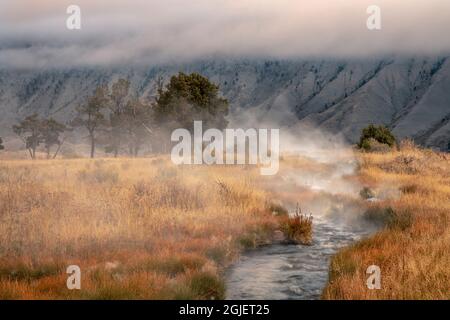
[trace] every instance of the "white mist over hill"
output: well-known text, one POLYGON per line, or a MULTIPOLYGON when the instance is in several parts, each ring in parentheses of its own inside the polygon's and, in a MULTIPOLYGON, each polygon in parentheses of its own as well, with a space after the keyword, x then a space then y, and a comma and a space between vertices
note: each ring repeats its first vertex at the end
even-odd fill
POLYGON ((141 97, 154 96, 158 77, 168 78, 179 71, 198 72, 214 81, 231 104, 230 122, 238 127, 259 126, 266 123, 279 127, 291 128, 309 126, 333 135, 339 133, 349 142, 356 142, 362 128, 371 123, 388 125, 399 138, 412 137, 419 143, 444 150, 449 149, 450 131, 450 40, 445 31, 450 30, 450 2, 446 0, 381 0, 376 3, 381 9, 381 30, 371 32, 366 25, 368 7, 374 3, 369 0, 275 0, 198 0, 194 1, 174 0, 163 1, 149 0, 80 0, 75 3, 81 8, 82 30, 66 29, 67 7, 73 3, 69 0, 17 1, 0 1, 0 109, 0 135, 11 135, 11 125, 19 119, 34 112, 63 121, 73 118, 76 106, 85 102, 96 86, 103 83, 110 84, 120 77, 130 79, 134 93, 141 97))
POLYGON ((450 53, 450 39, 445 32, 450 29, 450 2, 446 0, 379 0, 375 3, 370 0, 237 0, 170 0, 166 1, 152 0, 79 0, 75 2, 68 0, 22 0, 16 1, 2 0, 0 15, 0 68, 56 68, 107 66, 143 66, 178 62, 187 63, 197 59, 216 57, 234 58, 238 57, 279 59, 344 58, 378 57, 388 54, 410 55, 415 54, 438 55, 450 53), (67 6, 77 4, 81 9, 81 30, 70 31, 66 28, 67 6), (367 8, 375 4, 381 8, 381 31, 368 31, 366 24, 368 17, 367 8))

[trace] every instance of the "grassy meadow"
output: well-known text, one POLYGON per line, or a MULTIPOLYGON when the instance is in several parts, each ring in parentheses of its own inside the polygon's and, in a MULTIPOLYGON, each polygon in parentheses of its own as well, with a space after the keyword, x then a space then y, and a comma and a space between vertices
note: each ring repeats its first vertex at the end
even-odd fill
POLYGON ((171 299, 224 298, 224 289, 221 273, 241 249, 268 240, 276 225, 276 220, 269 208, 270 196, 256 186, 257 169, 194 166, 190 167, 176 167, 166 158, 148 159, 102 159, 1 161, 0 169, 0 299, 65 299, 69 298, 92 299, 171 299), (66 267, 72 264, 80 266, 82 275, 81 290, 69 291, 66 286, 66 267))
POLYGON ((359 179, 363 184, 372 188, 379 201, 372 202, 365 213, 366 218, 380 224, 381 230, 372 236, 340 251, 331 261, 330 280, 323 293, 323 299, 450 299, 450 155, 419 149, 410 144, 404 144, 400 150, 386 153, 363 153, 359 155, 360 161, 359 179), (381 290, 368 290, 366 286, 366 268, 370 265, 378 265, 381 270, 381 290))
POLYGON ((0 299, 221 299, 225 297, 225 271, 243 250, 270 243, 280 230, 311 243, 311 228, 299 235, 297 230, 305 230, 305 224, 314 228, 313 220, 299 218, 286 221, 287 207, 291 212, 299 201, 305 213, 322 214, 335 211, 356 216, 379 225, 379 232, 342 250, 331 261, 329 282, 323 293, 323 299, 448 299, 450 291, 450 160, 448 155, 418 149, 413 146, 403 146, 401 150, 382 153, 358 153, 344 156, 356 160, 356 170, 348 170, 339 162, 314 161, 308 157, 282 156, 279 175, 268 177, 261 176, 256 166, 176 166, 164 155, 151 158, 24 160, 0 160, 0 299), (366 267, 373 264, 380 266, 382 274, 382 290, 368 290, 366 284, 366 267), (81 267, 81 290, 68 290, 66 269, 70 264, 81 267), (312 185, 302 184, 308 175, 327 184, 318 185, 323 189, 314 190, 312 185), (364 193, 370 193, 378 200, 371 202, 364 200, 364 193))

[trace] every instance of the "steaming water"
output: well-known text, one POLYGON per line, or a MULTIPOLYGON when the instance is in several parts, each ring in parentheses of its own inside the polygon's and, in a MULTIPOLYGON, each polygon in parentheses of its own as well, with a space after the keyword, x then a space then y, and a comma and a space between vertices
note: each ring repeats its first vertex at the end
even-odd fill
POLYGON ((314 217, 314 227, 313 244, 309 246, 295 245, 284 245, 278 244, 260 248, 243 255, 240 259, 230 270, 227 280, 227 299, 318 299, 327 281, 330 258, 338 249, 358 240, 369 233, 366 229, 362 229, 329 219, 314 217))

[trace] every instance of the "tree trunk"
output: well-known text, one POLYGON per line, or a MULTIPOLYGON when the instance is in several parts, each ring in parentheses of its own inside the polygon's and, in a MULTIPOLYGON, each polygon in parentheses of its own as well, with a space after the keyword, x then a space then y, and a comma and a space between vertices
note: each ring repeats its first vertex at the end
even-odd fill
POLYGON ((61 148, 61 147, 63 144, 65 140, 65 138, 61 141, 62 142, 58 144, 58 147, 56 151, 53 156, 53 159, 55 159, 59 152, 61 148))
POLYGON ((90 158, 94 158, 95 148, 95 137, 93 136, 91 136, 91 145, 90 158))

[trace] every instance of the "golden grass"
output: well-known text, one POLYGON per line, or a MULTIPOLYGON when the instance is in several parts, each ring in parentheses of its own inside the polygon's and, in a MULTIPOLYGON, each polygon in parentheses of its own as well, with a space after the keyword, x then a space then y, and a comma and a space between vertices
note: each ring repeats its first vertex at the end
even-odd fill
POLYGON ((200 166, 178 167, 172 165, 169 159, 159 157, 151 159, 128 159, 8 161, 0 161, 0 299, 207 299, 224 297, 222 271, 236 256, 243 246, 253 246, 268 239, 278 224, 270 209, 270 195, 256 186, 259 173, 257 168, 214 166, 206 167, 200 166), (65 269, 72 264, 81 266, 81 290, 67 290, 65 269))
MULTIPOLYGON (((367 153, 358 155, 360 166, 356 175, 350 170, 338 179, 328 179, 338 172, 347 170, 341 166, 353 157, 344 153, 338 163, 315 161, 307 157, 283 156, 278 176, 261 177, 258 168, 249 166, 173 166, 167 157, 136 159, 0 160, 0 299, 196 299, 225 298, 224 271, 244 248, 270 243, 275 230, 282 228, 286 218, 286 207, 293 208, 298 201, 308 214, 345 214, 357 216, 366 209, 365 217, 383 224, 383 229, 371 237, 340 251, 331 262, 330 281, 323 294, 324 299, 450 299, 450 165, 448 156, 411 147, 385 154, 367 153), (382 273, 382 290, 367 290, 365 269, 372 264, 380 266, 382 273), (74 264, 81 267, 81 290, 67 290, 65 268, 74 264), (369 188, 380 201, 369 203, 356 197, 363 187, 369 188), (311 182, 325 182, 324 189, 314 190, 307 184, 311 182)), ((311 224, 306 232, 310 240, 311 224)))
POLYGON ((383 229, 371 237, 342 250, 331 260, 330 281, 323 294, 324 299, 450 299, 450 159, 448 155, 436 153, 429 150, 421 150, 410 146, 399 151, 395 151, 384 154, 364 153, 360 155, 360 179, 364 185, 373 188, 381 200, 371 205, 367 213, 370 218, 381 221, 385 225, 383 229), (371 265, 378 265, 381 269, 381 290, 369 290, 366 286, 366 268, 371 265))

